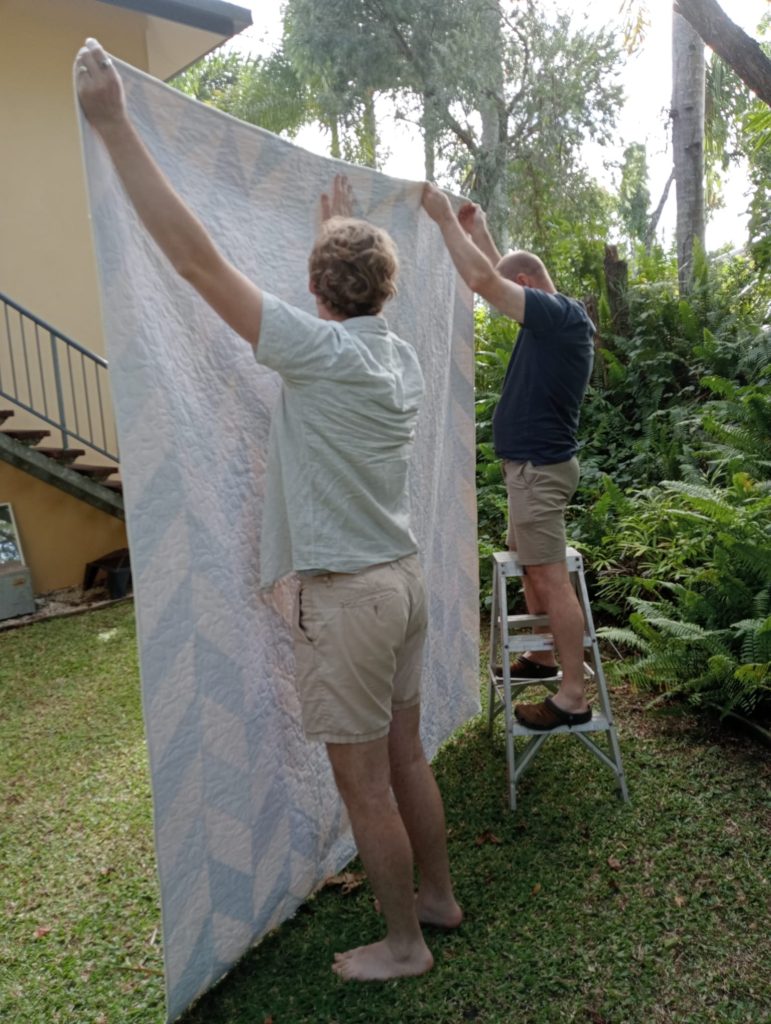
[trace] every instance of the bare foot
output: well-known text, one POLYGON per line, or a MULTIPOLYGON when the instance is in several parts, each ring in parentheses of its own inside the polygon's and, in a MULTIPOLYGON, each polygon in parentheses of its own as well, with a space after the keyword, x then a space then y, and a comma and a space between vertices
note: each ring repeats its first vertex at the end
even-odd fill
MULTIPOLYGON (((460 926, 463 920, 463 911, 457 902, 452 898, 448 901, 441 901, 432 902, 420 893, 415 893, 416 911, 420 925, 446 930, 452 930, 460 926)), ((380 901, 376 898, 373 903, 377 914, 381 913, 380 901)))
POLYGON ((416 946, 405 956, 396 956, 385 939, 375 943, 355 948, 342 953, 337 953, 331 970, 344 980, 383 981, 395 978, 422 975, 433 967, 433 956, 425 944, 416 946))

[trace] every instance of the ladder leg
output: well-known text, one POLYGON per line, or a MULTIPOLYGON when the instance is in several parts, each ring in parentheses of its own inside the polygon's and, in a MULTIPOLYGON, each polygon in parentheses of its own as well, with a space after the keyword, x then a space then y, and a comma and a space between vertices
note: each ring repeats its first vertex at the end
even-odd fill
POLYGON ((493 561, 492 593, 488 673, 488 734, 492 734, 494 718, 497 712, 496 706, 498 697, 495 679, 495 668, 497 657, 500 605, 498 587, 498 565, 493 561))
POLYGON ((629 798, 617 735, 595 628, 583 568, 582 559, 574 576, 574 584, 584 616, 589 637, 591 642, 590 655, 592 673, 597 689, 597 694, 602 712, 607 722, 608 745, 611 755, 610 759, 602 758, 608 762, 617 778, 619 797, 627 803, 629 798))
POLYGON ((508 622, 507 578, 503 568, 496 565, 495 573, 498 591, 498 618, 500 629, 501 664, 502 676, 502 697, 505 725, 507 764, 510 809, 514 810, 516 806, 516 783, 517 779, 516 758, 516 750, 513 733, 513 717, 508 622))

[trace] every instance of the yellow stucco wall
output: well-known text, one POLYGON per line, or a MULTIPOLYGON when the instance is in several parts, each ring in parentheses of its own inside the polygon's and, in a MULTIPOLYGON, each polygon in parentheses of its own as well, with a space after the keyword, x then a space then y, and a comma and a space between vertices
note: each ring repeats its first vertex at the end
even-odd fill
POLYGON ((203 54, 221 40, 211 34, 90 0, 0 0, 0 179, 0 290, 89 349, 104 354, 97 297, 97 278, 88 220, 80 144, 72 82, 72 65, 77 51, 88 34, 97 37, 108 51, 139 68, 164 77, 203 54))
POLYGON ((71 69, 74 57, 86 34, 97 35, 108 49, 120 49, 120 56, 142 68, 147 64, 142 22, 113 7, 84 0, 63 3, 58 0, 4 0, 0 5, 0 137, 3 141, 4 158, 0 163, 0 290, 86 347, 103 355, 96 269, 89 226, 71 69))
MULTIPOLYGON (((88 217, 80 138, 72 82, 72 61, 86 36, 96 36, 110 53, 164 79, 209 51, 224 39, 215 35, 92 0, 0 0, 0 279, 0 292, 93 352, 104 355, 97 273, 88 217)), ((24 551, 38 592, 80 583, 84 562, 126 543, 120 522, 0 462, 0 500, 11 502, 24 532, 24 551)), ((8 373, 10 345, 0 324, 0 378, 8 373)), ((9 428, 40 426, 31 415, 17 409, 9 428)), ((0 409, 14 406, 0 396, 0 409)), ((105 461, 90 453, 84 461, 105 461)))
POLYGON ((0 460, 0 502, 11 502, 25 560, 31 571, 33 590, 38 594, 81 584, 85 566, 88 562, 112 551, 127 546, 125 523, 5 463, 0 460))

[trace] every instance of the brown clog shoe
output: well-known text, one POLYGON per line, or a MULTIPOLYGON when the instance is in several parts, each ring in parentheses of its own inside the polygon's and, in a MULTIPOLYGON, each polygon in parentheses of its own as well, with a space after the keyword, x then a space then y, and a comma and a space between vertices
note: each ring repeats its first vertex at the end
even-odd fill
POLYGON ((592 717, 592 710, 590 706, 585 712, 575 713, 566 712, 556 705, 551 698, 547 697, 540 703, 517 704, 514 709, 515 716, 520 724, 530 729, 541 731, 549 731, 564 725, 570 727, 588 723, 592 717))

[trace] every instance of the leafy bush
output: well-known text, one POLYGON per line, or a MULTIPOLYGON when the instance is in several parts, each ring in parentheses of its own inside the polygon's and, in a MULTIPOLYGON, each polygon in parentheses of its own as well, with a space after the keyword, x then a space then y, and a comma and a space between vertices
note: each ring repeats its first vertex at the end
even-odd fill
POLYGON ((600 595, 633 608, 627 629, 606 627, 601 634, 643 655, 642 659, 626 659, 610 673, 623 675, 642 687, 657 690, 668 696, 683 695, 696 705, 753 713, 771 694, 771 550, 768 525, 771 520, 771 493, 768 486, 755 483, 745 474, 738 474, 730 488, 667 482, 631 498, 615 496, 614 533, 606 537, 610 566, 616 571, 603 573, 597 586, 600 595))

